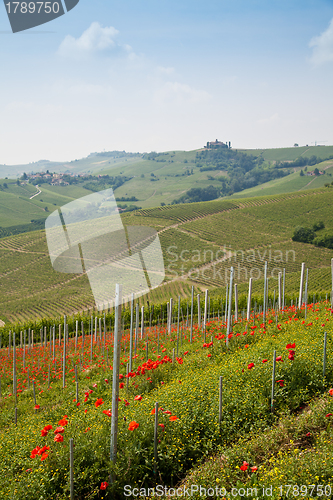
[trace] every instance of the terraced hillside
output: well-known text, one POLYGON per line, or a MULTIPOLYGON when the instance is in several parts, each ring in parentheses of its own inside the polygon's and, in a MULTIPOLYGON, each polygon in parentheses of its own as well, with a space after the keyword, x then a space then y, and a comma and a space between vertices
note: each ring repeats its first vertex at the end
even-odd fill
MULTIPOLYGON (((140 300, 149 300, 156 303, 178 295, 189 297, 190 286, 195 285, 195 294, 207 288, 224 295, 231 265, 235 270, 235 281, 239 286, 240 293, 246 292, 249 276, 254 278, 254 292, 262 292, 262 284, 264 261, 268 261, 269 281, 269 291, 277 290, 277 275, 280 270, 286 269, 286 293, 298 288, 300 264, 304 261, 309 269, 309 292, 329 292, 331 288, 330 265, 333 252, 326 248, 319 248, 309 244, 294 242, 291 239, 295 225, 310 227, 316 222, 323 220, 326 228, 320 231, 333 233, 333 190, 326 188, 317 190, 266 197, 235 200, 223 200, 193 204, 167 206, 133 212, 122 216, 125 225, 148 225, 158 230, 163 252, 166 276, 164 284, 140 300)), ((83 274, 63 274, 53 270, 49 257, 44 230, 9 237, 0 239, 0 290, 2 298, 0 318, 6 322, 72 313, 93 307, 94 302, 87 277, 83 274)))

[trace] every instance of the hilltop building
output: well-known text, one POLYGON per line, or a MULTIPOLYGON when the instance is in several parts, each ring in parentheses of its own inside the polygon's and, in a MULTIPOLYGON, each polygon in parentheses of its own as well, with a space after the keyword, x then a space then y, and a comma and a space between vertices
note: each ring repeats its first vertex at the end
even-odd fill
POLYGON ((221 142, 217 138, 215 142, 207 142, 206 146, 203 147, 207 149, 225 148, 231 149, 231 143, 230 141, 225 143, 221 142))

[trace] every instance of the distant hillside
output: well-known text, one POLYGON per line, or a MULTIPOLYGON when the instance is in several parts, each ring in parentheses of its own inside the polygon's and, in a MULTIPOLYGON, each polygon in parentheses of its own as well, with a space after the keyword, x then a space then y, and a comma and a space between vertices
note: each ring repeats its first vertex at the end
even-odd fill
MULTIPOLYGON (((30 221, 42 221, 54 210, 73 200, 112 185, 117 199, 121 201, 120 209, 129 210, 186 202, 195 202, 220 198, 234 198, 283 193, 319 187, 331 182, 331 176, 333 172, 331 160, 319 163, 323 159, 333 157, 333 146, 303 147, 254 150, 235 150, 227 148, 208 149, 204 148, 192 151, 172 151, 160 153, 153 152, 145 154, 117 151, 93 153, 86 158, 63 163, 50 162, 46 160, 26 165, 12 166, 0 166, 0 174, 4 177, 0 181, 0 236, 9 233, 3 229, 20 226, 20 231, 32 230, 36 228, 30 221), (79 183, 69 177, 63 185, 52 185, 39 178, 34 183, 39 185, 41 193, 37 194, 37 188, 26 182, 17 183, 16 178, 24 173, 37 172, 84 173, 93 177, 89 180, 79 183), (316 168, 325 174, 314 177, 307 175, 316 168), (14 179, 6 179, 10 172, 14 179), (110 179, 121 179, 121 182, 110 181, 110 179), (98 175, 105 176, 99 180, 98 175), (305 175, 301 176, 301 169, 305 175)), ((17 229, 11 229, 11 234, 17 233, 17 229)))
MULTIPOLYGON (((330 264, 333 250, 291 240, 296 226, 310 227, 323 220, 325 227, 316 232, 317 236, 333 235, 333 187, 274 196, 246 198, 237 200, 227 199, 190 204, 182 204, 144 209, 121 215, 125 226, 147 225, 158 230, 162 249, 166 276, 165 283, 141 299, 140 303, 148 301, 155 304, 170 298, 189 297, 192 284, 196 294, 208 288, 214 293, 225 296, 225 288, 228 281, 230 266, 234 266, 236 283, 240 294, 247 294, 249 276, 254 278, 253 293, 262 293, 264 260, 268 262, 270 299, 277 293, 277 278, 279 270, 286 269, 286 293, 291 294, 298 288, 301 263, 305 262, 309 270, 309 293, 329 293, 331 289, 331 277, 330 264)), ((86 274, 66 274, 55 271, 52 267, 47 247, 45 230, 0 238, 0 291, 1 297, 0 318, 6 322, 67 314, 93 307, 94 303, 93 297, 86 274)))

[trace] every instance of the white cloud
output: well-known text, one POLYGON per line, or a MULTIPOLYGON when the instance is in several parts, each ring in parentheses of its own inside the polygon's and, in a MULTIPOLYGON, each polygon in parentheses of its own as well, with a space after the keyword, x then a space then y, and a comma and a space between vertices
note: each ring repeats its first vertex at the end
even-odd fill
POLYGON ((104 28, 97 22, 93 22, 89 28, 78 38, 74 38, 73 36, 69 35, 66 36, 60 45, 58 50, 58 54, 68 57, 81 57, 92 53, 109 51, 121 48, 127 52, 131 50, 127 45, 123 47, 115 41, 115 39, 119 32, 113 26, 104 28))
POLYGON ((179 104, 187 103, 194 104, 198 103, 207 102, 211 97, 209 93, 203 90, 198 90, 192 87, 187 84, 183 84, 178 82, 166 82, 161 88, 156 91, 154 95, 154 99, 155 103, 160 104, 168 104, 172 103, 179 104))
POLYGON ((158 66, 157 69, 158 72, 165 75, 169 75, 173 73, 174 73, 175 69, 172 67, 168 67, 158 66))
POLYGON ((322 34, 311 39, 309 45, 313 50, 310 60, 313 64, 319 65, 328 62, 333 62, 333 19, 332 19, 328 28, 322 34))

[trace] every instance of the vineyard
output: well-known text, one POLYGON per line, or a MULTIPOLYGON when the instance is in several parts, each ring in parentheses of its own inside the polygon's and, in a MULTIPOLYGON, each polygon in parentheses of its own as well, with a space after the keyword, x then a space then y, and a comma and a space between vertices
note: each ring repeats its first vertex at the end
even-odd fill
MULTIPOLYGON (((277 274, 284 269, 287 274, 286 291, 292 294, 301 264, 305 262, 310 271, 309 293, 330 292, 329 268, 332 250, 303 243, 293 242, 291 238, 295 225, 310 227, 316 222, 324 219, 326 227, 321 232, 333 231, 333 203, 331 191, 323 189, 269 197, 175 205, 143 210, 121 215, 125 226, 149 225, 158 231, 163 253, 166 278, 163 284, 140 300, 141 305, 146 300, 155 303, 163 303, 171 297, 186 296, 193 284, 198 294, 208 287, 210 291, 224 296, 231 264, 235 268, 236 278, 241 293, 246 293, 249 278, 253 276, 254 290, 262 289, 262 276, 264 261, 268 261, 270 294, 277 290, 277 274)), ((76 313, 93 309, 94 301, 86 274, 65 274, 55 271, 51 265, 44 231, 36 231, 0 239, 1 292, 2 298, 0 317, 6 324, 76 313)))
MULTIPOLYGON (((196 486, 213 489, 208 497, 219 498, 236 486, 241 493, 233 498, 242 499, 242 488, 257 488, 249 498, 267 498, 261 494, 263 486, 273 486, 272 499, 288 497, 279 493, 281 473, 285 485, 324 485, 326 498, 331 496, 333 484, 332 450, 324 444, 333 437, 329 423, 333 412, 332 385, 333 319, 329 301, 317 302, 319 297, 298 309, 293 304, 278 311, 276 304, 264 315, 256 302, 248 320, 234 320, 230 332, 218 302, 212 298, 207 318, 203 312, 199 323, 186 310, 184 300, 178 313, 177 302, 171 314, 158 309, 157 320, 146 319, 144 328, 133 306, 132 329, 125 328, 121 337, 119 376, 114 365, 115 317, 111 313, 73 322, 70 317, 58 324, 38 329, 12 332, 2 340, 0 374, 1 498, 40 500, 124 498, 124 492, 151 491, 146 496, 154 499, 153 489, 159 485, 173 494, 174 488, 193 488, 193 498, 201 498, 196 486), (117 452, 112 454, 112 395, 115 388, 119 391, 117 452), (311 419, 303 417, 298 426, 291 417, 310 404, 312 409, 311 419), (297 460, 304 462, 304 468, 297 467, 297 460)), ((316 498, 317 492, 305 498, 316 498)))

